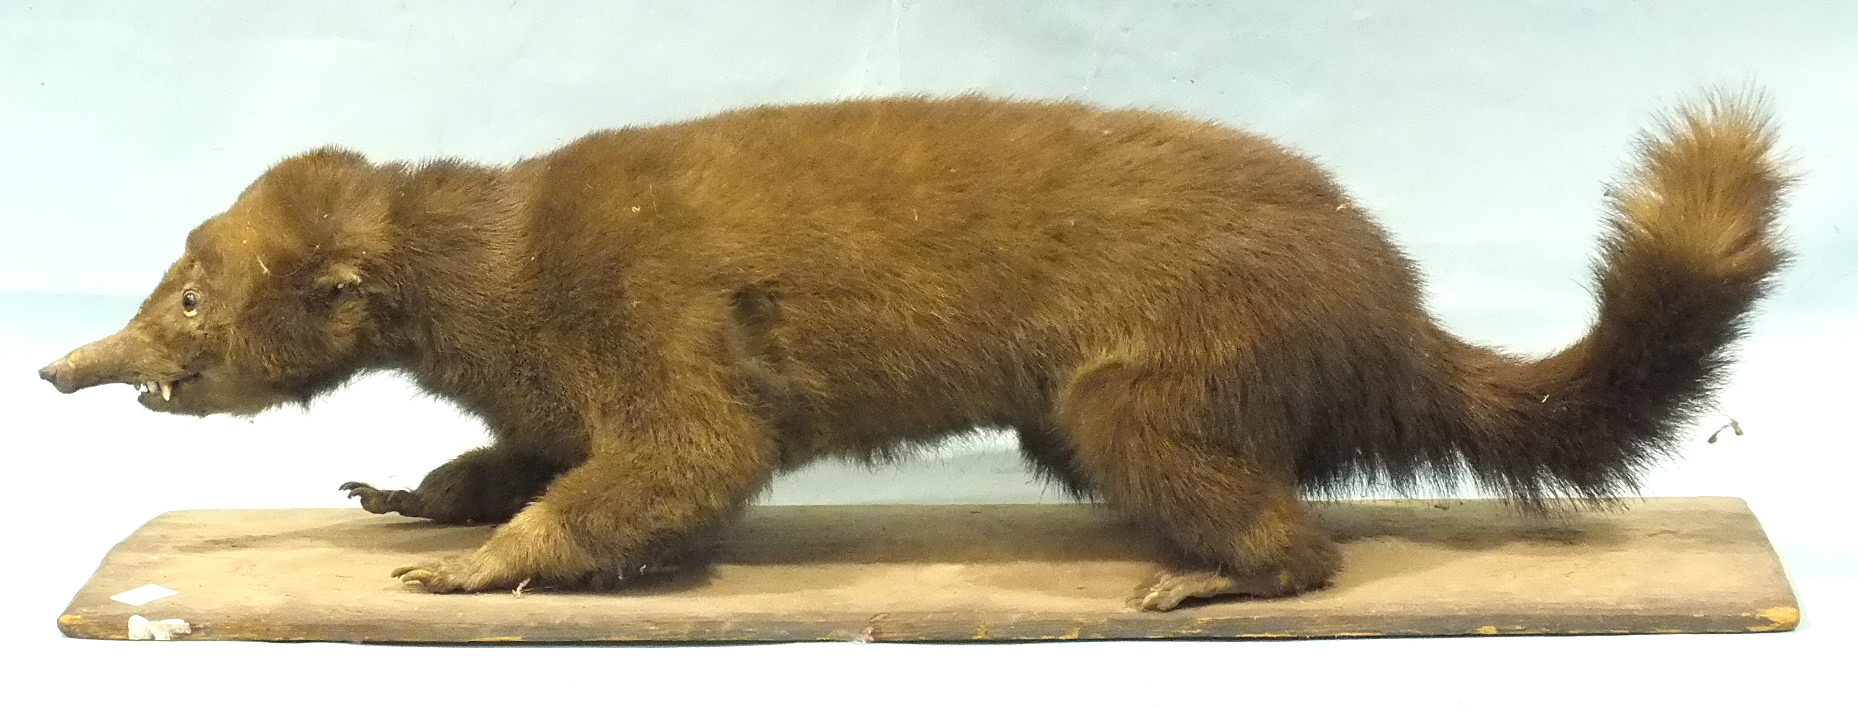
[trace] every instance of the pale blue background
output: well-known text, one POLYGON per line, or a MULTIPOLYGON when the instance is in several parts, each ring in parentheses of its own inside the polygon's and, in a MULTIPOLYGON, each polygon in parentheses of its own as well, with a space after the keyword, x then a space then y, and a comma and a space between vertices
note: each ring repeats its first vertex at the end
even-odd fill
MULTIPOLYGON (((0 410, 14 510, 0 518, 15 569, 3 618, 34 645, 35 677, 118 672, 147 690, 171 673, 269 690, 297 664, 293 685, 318 698, 511 699, 537 680, 633 699, 694 679, 714 691, 798 688, 827 703, 974 693, 1100 696, 1119 700, 1279 698, 1285 679, 1303 680, 1319 694, 1472 703, 1569 697, 1569 673, 1591 673, 1589 693, 1718 699, 1809 687, 1857 632, 1858 552, 1839 518, 1849 515, 1858 304, 1858 4, 1829 2, 585 2, 0 2, 0 410), (1181 111, 1263 131, 1323 161, 1384 221, 1427 273, 1433 310, 1461 335, 1518 350, 1545 353, 1578 337, 1592 310, 1587 278, 1604 180, 1619 173, 1634 135, 1657 110, 1703 87, 1751 84, 1771 91, 1788 152, 1803 175, 1786 219, 1799 259, 1761 315, 1721 409, 1651 481, 1653 493, 1747 496, 1779 545, 1807 609, 1807 629, 1788 636, 984 647, 785 646, 743 649, 590 651, 370 650, 332 646, 190 645, 166 649, 55 640, 51 619, 110 543, 156 512, 177 508, 342 505, 334 485, 353 478, 402 485, 481 438, 481 428, 390 378, 366 379, 304 413, 288 409, 246 421, 168 418, 139 410, 126 386, 60 398, 32 372, 72 346, 117 329, 174 256, 187 229, 220 209, 265 166, 292 152, 336 142, 387 160, 449 155, 498 163, 547 150, 594 128, 681 119, 748 104, 912 92, 1054 97, 1181 111), (497 670, 513 680, 459 686, 413 673, 497 670), (1701 438, 1731 415, 1750 433, 1709 446, 1701 438), (406 692, 386 688, 389 671, 410 675, 406 692), (1355 675, 1313 676, 1313 663, 1355 675), (344 663, 378 672, 338 677, 344 663)), ((771 502, 1015 502, 1059 499, 1025 475, 1004 439, 980 436, 918 461, 868 470, 826 464, 780 482, 771 502)))

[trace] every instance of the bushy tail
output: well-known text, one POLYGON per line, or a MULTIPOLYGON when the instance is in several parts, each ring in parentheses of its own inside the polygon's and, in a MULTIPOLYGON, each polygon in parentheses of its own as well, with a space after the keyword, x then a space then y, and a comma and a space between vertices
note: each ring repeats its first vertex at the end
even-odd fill
POLYGON ((1676 113, 1642 141, 1638 168, 1611 193, 1611 215, 1598 276, 1599 320, 1579 343, 1543 360, 1522 361, 1466 344, 1458 344, 1465 441, 1457 450, 1479 483, 1533 508, 1558 495, 1597 500, 1635 491, 1642 468, 1671 450, 1675 438, 1711 398, 1753 304, 1769 289, 1772 275, 1786 260, 1775 235, 1779 197, 1789 180, 1773 154, 1774 138, 1764 107, 1755 99, 1714 97, 1676 113))

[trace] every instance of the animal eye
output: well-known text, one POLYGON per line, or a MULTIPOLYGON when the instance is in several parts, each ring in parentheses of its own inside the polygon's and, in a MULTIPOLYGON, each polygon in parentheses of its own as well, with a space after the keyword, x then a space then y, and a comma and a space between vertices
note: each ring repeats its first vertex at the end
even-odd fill
POLYGON ((192 290, 187 290, 182 293, 181 302, 184 315, 190 317, 197 315, 197 309, 199 301, 199 294, 192 290))

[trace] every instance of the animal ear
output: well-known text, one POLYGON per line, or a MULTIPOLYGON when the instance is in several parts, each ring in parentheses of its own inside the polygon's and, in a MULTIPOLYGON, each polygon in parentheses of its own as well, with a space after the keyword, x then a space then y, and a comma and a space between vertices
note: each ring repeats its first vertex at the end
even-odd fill
POLYGON ((352 265, 346 264, 335 264, 327 267, 324 271, 316 280, 316 287, 319 294, 328 297, 342 296, 355 293, 362 280, 360 271, 352 265))

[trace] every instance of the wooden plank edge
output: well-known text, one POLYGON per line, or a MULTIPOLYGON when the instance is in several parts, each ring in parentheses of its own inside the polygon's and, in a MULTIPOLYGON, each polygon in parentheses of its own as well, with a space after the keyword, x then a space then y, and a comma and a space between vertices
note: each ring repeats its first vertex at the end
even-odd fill
MULTIPOLYGON (((1197 639, 1295 639, 1452 636, 1772 633, 1796 630, 1801 617, 1797 605, 1782 605, 1731 614, 1688 614, 1596 613, 1573 615, 1487 615, 1421 616, 1396 621, 1300 620, 1222 616, 1200 617, 1141 614, 1108 618, 1027 618, 1011 615, 984 615, 954 626, 945 614, 881 614, 862 619, 846 616, 812 619, 776 617, 703 621, 646 621, 619 633, 584 624, 509 626, 436 625, 410 627, 403 622, 364 620, 334 621, 308 626, 256 619, 190 622, 192 632, 176 640, 441 644, 514 642, 545 643, 719 643, 842 641, 859 642, 1040 642, 1094 640, 1197 639)), ((103 621, 68 612, 58 619, 61 633, 81 639, 129 640, 127 619, 103 621)))

